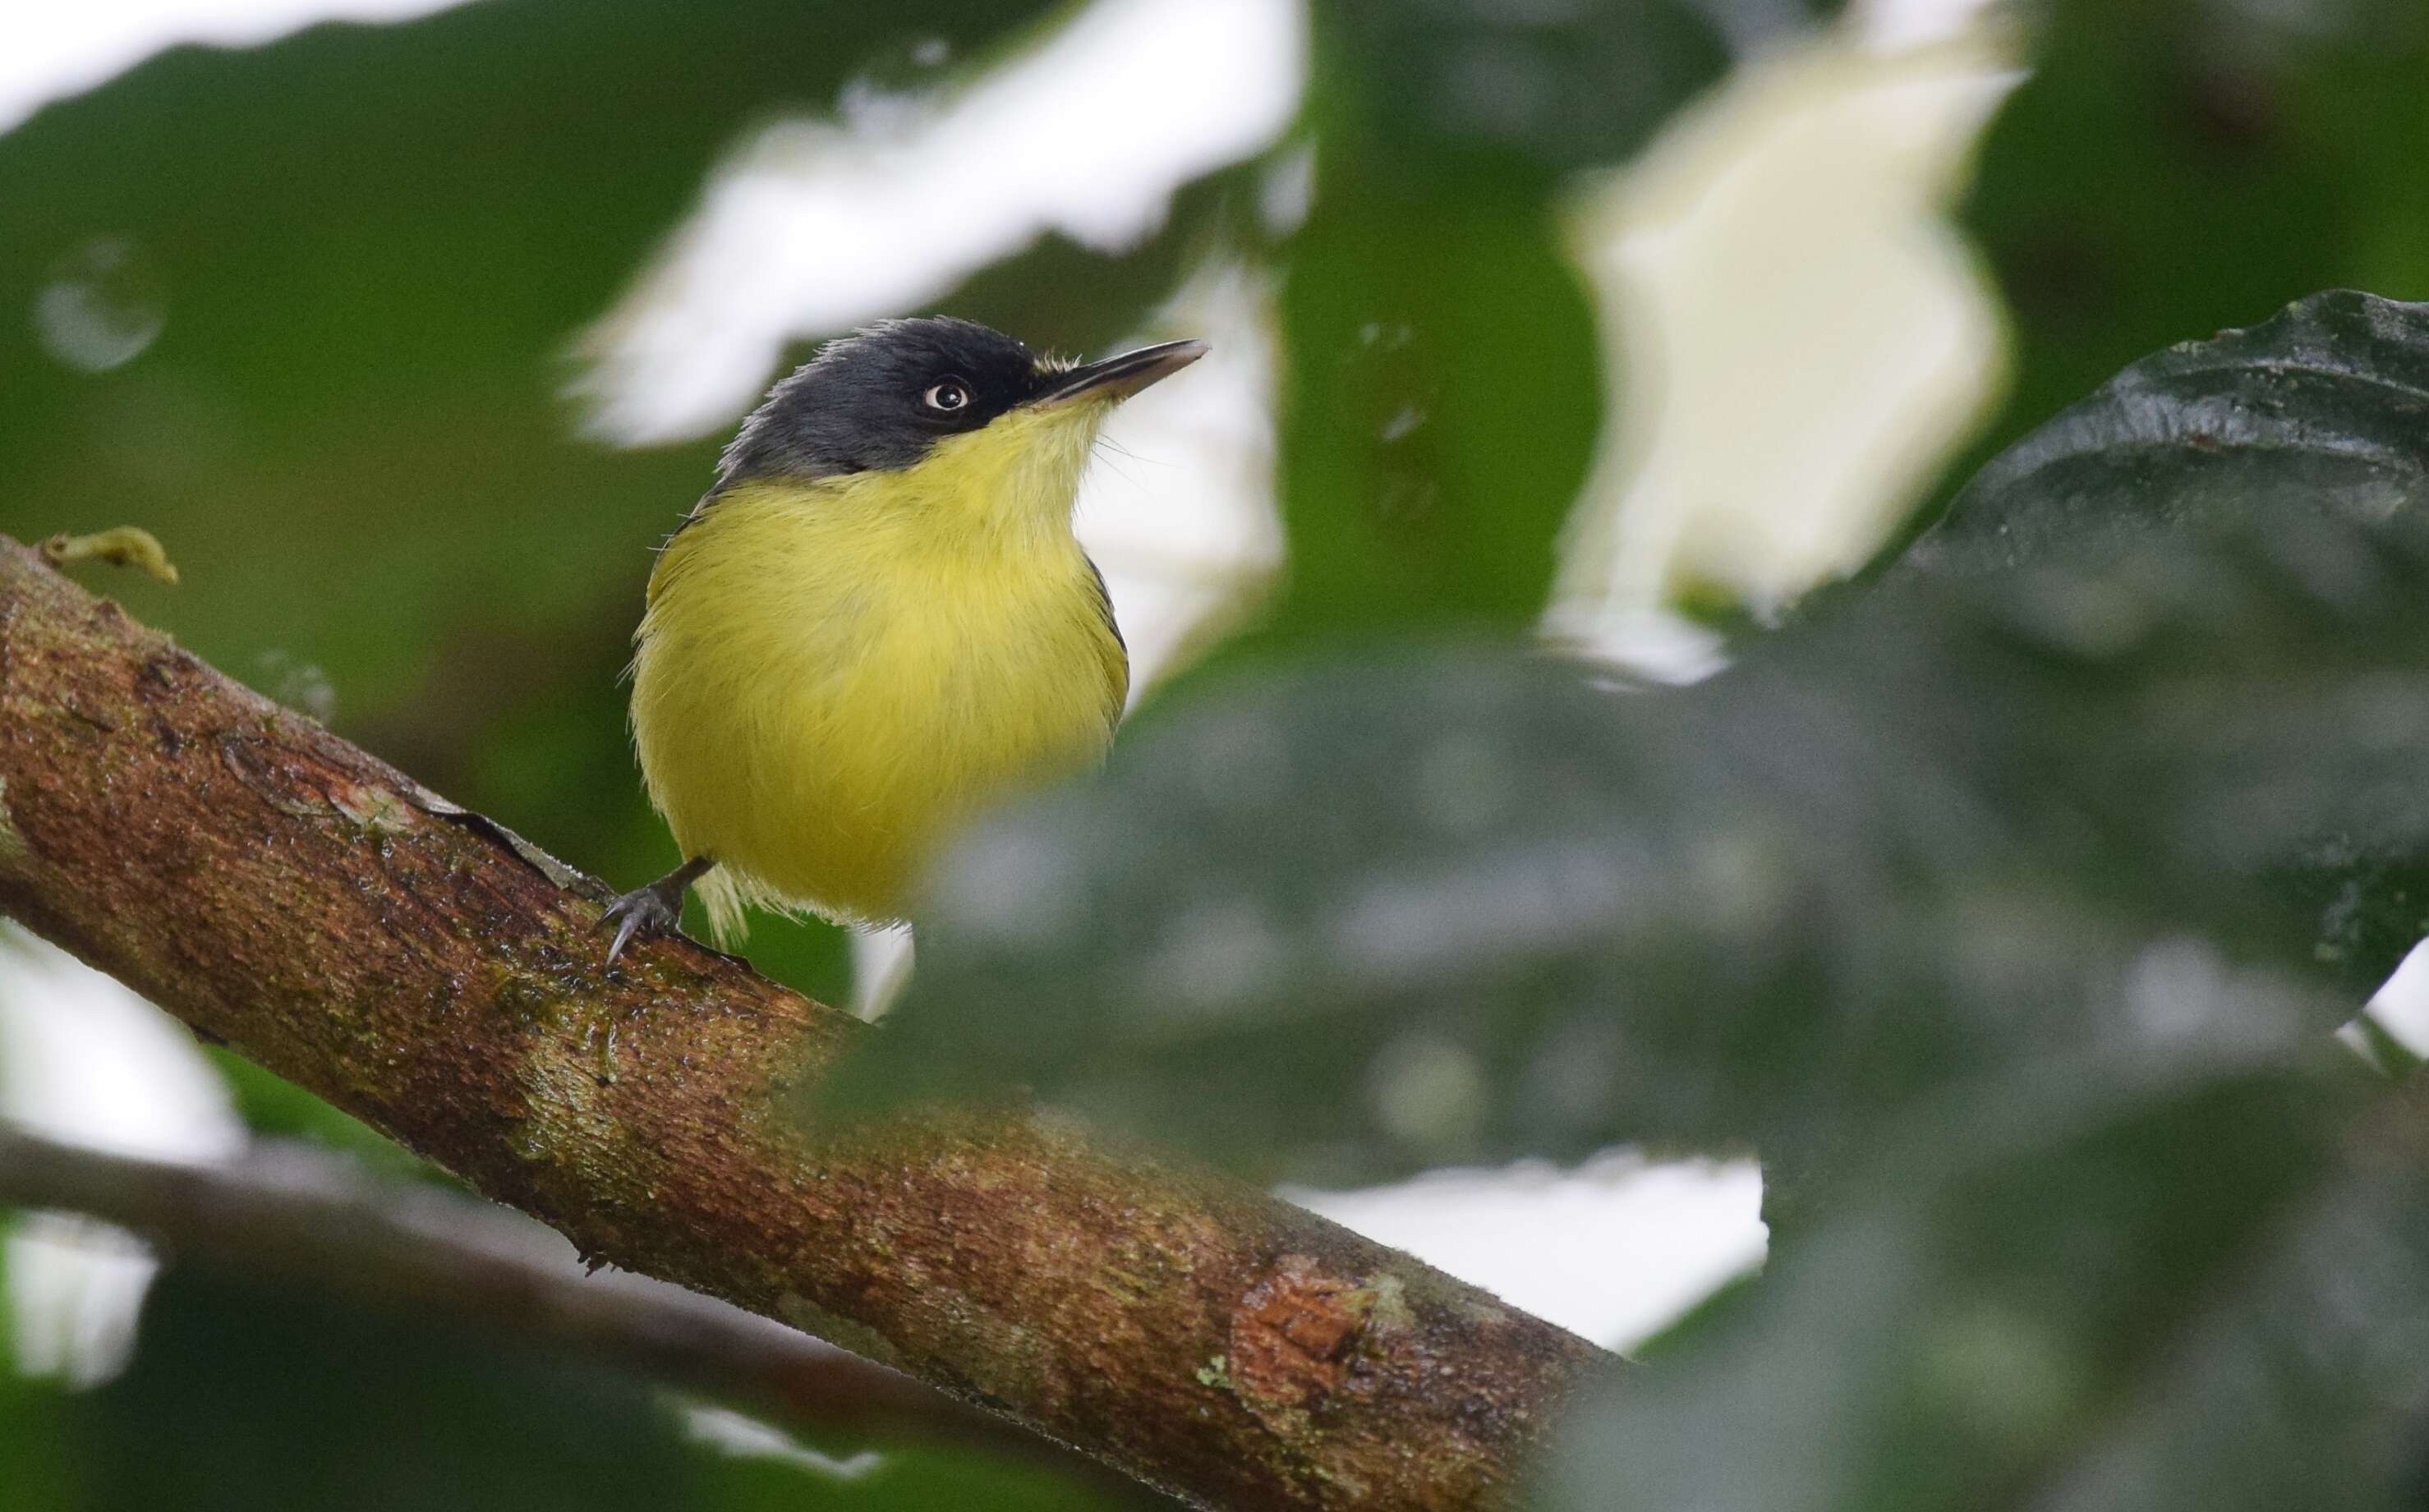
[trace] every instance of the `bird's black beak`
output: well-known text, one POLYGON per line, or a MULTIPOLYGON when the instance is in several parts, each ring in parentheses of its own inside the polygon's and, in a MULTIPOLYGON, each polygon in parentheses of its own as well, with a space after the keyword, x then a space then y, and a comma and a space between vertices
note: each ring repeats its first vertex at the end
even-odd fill
POLYGON ((1053 386, 1030 403, 1037 409, 1053 408, 1092 397, 1118 403, 1195 362, 1210 349, 1204 340, 1187 339, 1148 346, 1054 374, 1053 386))

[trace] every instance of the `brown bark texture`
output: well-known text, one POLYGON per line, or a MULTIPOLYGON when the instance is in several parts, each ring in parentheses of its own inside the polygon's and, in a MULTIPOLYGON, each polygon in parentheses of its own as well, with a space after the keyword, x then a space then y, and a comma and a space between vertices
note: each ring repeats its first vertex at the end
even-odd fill
POLYGON ((1100 1142, 1053 1113, 944 1113, 812 1137, 794 1111, 868 1028, 684 939, 647 939, 610 968, 596 927, 609 890, 297 715, 251 693, 0 537, 0 909, 189 1023, 568 1236, 587 1256, 715 1295, 898 1368, 1206 1507, 1461 1509, 1509 1505, 1516 1469, 1575 1388, 1611 1358, 1586 1342, 1391 1250, 1229 1179, 1100 1142))

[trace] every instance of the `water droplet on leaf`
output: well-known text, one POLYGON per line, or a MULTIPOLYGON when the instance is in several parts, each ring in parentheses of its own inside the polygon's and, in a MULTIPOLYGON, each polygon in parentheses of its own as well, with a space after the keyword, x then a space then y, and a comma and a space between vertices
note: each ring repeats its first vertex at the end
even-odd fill
POLYGON ((65 365, 90 373, 117 370, 142 353, 159 335, 165 323, 166 300, 157 272, 129 238, 99 235, 83 242, 55 262, 33 304, 33 325, 45 351, 65 365))

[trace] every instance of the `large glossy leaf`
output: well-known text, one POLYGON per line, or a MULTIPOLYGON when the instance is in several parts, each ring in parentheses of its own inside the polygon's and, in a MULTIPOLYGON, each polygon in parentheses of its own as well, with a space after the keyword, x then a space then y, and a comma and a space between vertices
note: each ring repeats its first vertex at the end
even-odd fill
MULTIPOLYGON (((1909 554, 1908 569, 1958 576, 2003 573, 2061 554, 2197 541, 2222 529, 2264 528, 2280 515, 2320 515, 2429 535, 2429 306, 2335 291, 2305 300, 2258 327, 2173 348, 2137 365, 2002 455, 1960 494, 1947 519, 1909 554)), ((2394 664, 2398 678, 2330 701, 2293 666, 2272 729, 2278 783, 2305 772, 2315 781, 2345 781, 2332 760, 2339 741, 2375 741, 2412 754, 2417 764, 2349 809, 2344 823, 2312 831, 2264 826, 2276 854, 2247 845, 2247 861, 2276 872, 2289 895, 2314 912, 2319 957, 2358 998, 2375 987, 2429 928, 2429 712, 2421 707, 2422 663, 2394 664), (2330 760, 2305 762, 2305 748, 2330 760)), ((2327 555, 2285 565, 2334 592, 2352 564, 2327 555)), ((2090 620, 2123 606, 2093 605, 2075 611, 2090 620)))
POLYGON ((2064 1083, 2038 1076, 2007 1083, 1957 1118, 1935 1119, 1848 1189, 1835 1220, 1774 1263, 1762 1283, 1724 1300, 1586 1410, 1549 1462, 1536 1505, 1553 1512, 1696 1507, 1707 1512, 1916 1512, 1954 1507, 2081 1512, 2252 1512, 2297 1506, 2328 1512, 2416 1506, 2429 1420, 2429 1356, 2418 1347, 2429 1312, 2429 1187, 2419 1163, 2421 1105, 2369 1107, 2356 1066, 2129 1081, 2090 1066, 2064 1083))
POLYGON ((2285 511, 2316 511, 2370 522, 2429 515, 2429 304, 2400 303, 2352 290, 2307 297, 2256 327, 2178 345, 2134 365, 2000 456, 1961 491, 1946 519, 1911 552, 1910 565, 1942 572, 1995 572, 2060 552, 2123 546, 2155 534, 2197 531, 2285 511))
POLYGON ((2304 0, 2262 6, 2234 0, 2041 0, 2017 9, 2034 20, 2033 71, 1989 131, 1961 221, 1994 270, 2011 311, 2013 392, 1973 452, 1949 472, 1950 486, 2127 363, 2165 344, 2248 321, 2316 289, 2351 286, 2405 299, 2429 299, 2429 201, 2409 189, 2429 141, 2429 16, 2409 0, 2304 0))

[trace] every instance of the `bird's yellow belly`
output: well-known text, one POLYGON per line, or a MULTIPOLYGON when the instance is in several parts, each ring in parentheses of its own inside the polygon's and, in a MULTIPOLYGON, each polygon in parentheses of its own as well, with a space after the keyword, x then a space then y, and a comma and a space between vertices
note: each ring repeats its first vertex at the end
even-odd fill
MULTIPOLYGON (((1094 604, 1084 556, 1049 551, 1029 560, 907 558, 884 575, 841 579, 806 559, 787 573, 747 522, 719 521, 713 513, 674 543, 700 554, 654 596, 635 663, 635 732, 650 790, 687 857, 711 856, 719 864, 702 887, 719 933, 735 933, 743 903, 805 908, 869 923, 903 917, 921 870, 940 844, 979 810, 1100 761, 1121 703, 1120 646, 1094 604)), ((815 551, 815 541, 790 541, 777 556, 815 551)))

